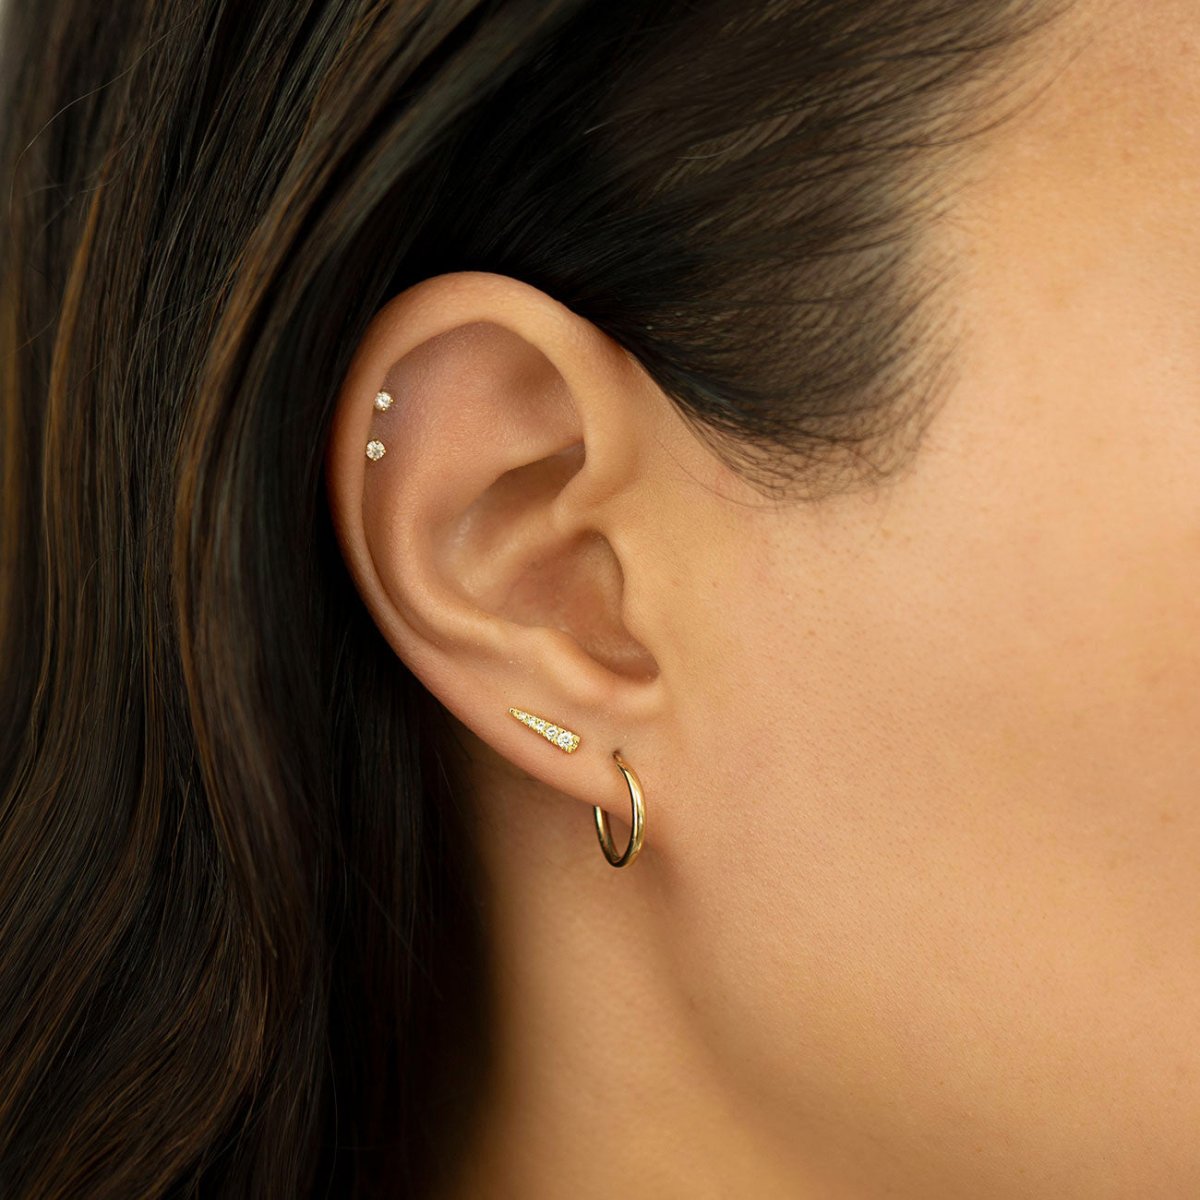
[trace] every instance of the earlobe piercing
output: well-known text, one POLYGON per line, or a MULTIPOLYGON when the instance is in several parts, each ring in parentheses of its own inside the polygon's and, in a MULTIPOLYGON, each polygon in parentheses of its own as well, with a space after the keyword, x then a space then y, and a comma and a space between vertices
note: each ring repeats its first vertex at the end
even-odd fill
POLYGON ((385 411, 390 408, 393 402, 393 397, 386 391, 379 391, 374 400, 374 405, 375 409, 381 412, 385 411))
POLYGON ((366 457, 372 461, 378 461, 386 452, 386 448, 382 442, 377 440, 370 440, 366 446, 366 457))
MULTIPOLYGON (((619 854, 614 846, 606 813, 598 806, 593 806, 596 829, 602 852, 611 866, 621 868, 631 864, 640 852, 644 839, 645 817, 645 802, 644 793, 637 775, 615 749, 611 754, 622 774, 629 792, 632 810, 632 826, 630 840, 624 852, 619 854)), ((515 718, 566 752, 571 753, 579 747, 580 736, 544 719, 517 708, 509 708, 508 712, 515 718)))
POLYGON ((625 867, 634 861, 640 851, 644 840, 645 810, 644 794, 637 776, 628 763, 623 760, 618 751, 614 750, 613 757, 625 780, 630 796, 632 811, 632 827, 630 840, 623 854, 618 855, 612 841, 607 816, 599 806, 594 806, 594 818, 601 847, 607 861, 615 868, 625 867))
POLYGON ((509 713, 528 727, 541 735, 567 753, 573 753, 581 743, 579 735, 544 719, 519 709, 509 708, 509 713))

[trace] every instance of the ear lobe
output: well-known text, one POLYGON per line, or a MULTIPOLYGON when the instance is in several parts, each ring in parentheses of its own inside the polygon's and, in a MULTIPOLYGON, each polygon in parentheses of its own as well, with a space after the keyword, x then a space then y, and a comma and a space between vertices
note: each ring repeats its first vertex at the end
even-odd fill
POLYGON ((632 756, 662 707, 660 672, 652 650, 636 633, 640 613, 631 605, 627 574, 638 567, 619 548, 631 543, 629 523, 647 497, 643 447, 658 417, 648 381, 630 357, 589 323, 536 289, 506 277, 467 271, 424 281, 397 297, 378 313, 358 349, 340 394, 326 460, 329 496, 339 540, 364 602, 394 651, 455 716, 502 755, 557 788, 623 815, 624 801, 613 784, 612 750, 624 746, 632 756), (580 733, 580 749, 569 756, 508 715, 513 706, 580 733), (373 403, 381 390, 393 399, 385 409, 373 403), (384 448, 373 460, 366 449, 374 441, 384 448))

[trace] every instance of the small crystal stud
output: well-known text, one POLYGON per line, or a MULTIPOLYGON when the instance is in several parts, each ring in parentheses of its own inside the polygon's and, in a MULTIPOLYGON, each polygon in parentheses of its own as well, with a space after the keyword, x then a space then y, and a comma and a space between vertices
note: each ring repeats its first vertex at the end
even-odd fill
POLYGON ((366 456, 372 461, 377 461, 382 458, 386 451, 384 444, 377 440, 370 440, 366 446, 366 456))
POLYGON ((386 391, 379 391, 374 400, 374 408, 380 412, 387 411, 393 403, 393 397, 386 391))
POLYGON ((522 710, 509 707, 508 712, 515 718, 566 752, 573 753, 580 745, 580 736, 575 733, 522 710))

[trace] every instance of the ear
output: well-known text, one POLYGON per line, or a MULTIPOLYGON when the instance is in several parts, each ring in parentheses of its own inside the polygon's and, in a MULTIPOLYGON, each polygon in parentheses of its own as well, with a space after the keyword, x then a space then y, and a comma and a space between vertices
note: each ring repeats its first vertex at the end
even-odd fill
POLYGON ((462 272, 426 279, 394 298, 373 319, 352 361, 337 404, 325 466, 334 522, 349 569, 374 620, 395 652, 453 715, 508 762, 567 796, 596 805, 627 825, 630 802, 612 755, 617 749, 639 773, 658 755, 668 696, 657 653, 671 650, 665 572, 676 571, 661 554, 661 459, 674 438, 692 439, 671 404, 633 357, 590 323, 534 287, 498 274, 462 272), (567 753, 510 715, 513 706, 581 735, 577 750, 567 753), (374 404, 380 391, 392 397, 386 409, 374 404))

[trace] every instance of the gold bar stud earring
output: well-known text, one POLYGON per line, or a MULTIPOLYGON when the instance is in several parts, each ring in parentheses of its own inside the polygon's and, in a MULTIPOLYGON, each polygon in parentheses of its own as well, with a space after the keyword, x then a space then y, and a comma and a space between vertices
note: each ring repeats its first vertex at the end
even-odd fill
POLYGON ((581 743, 579 735, 556 724, 517 708, 509 708, 508 713, 567 753, 573 753, 581 743))
MULTIPOLYGON (((624 868, 634 861, 640 852, 644 841, 645 823, 645 797, 638 776, 619 751, 613 750, 612 756, 626 783, 631 803, 632 828, 629 843, 622 853, 614 845, 606 813, 600 806, 594 806, 594 818, 598 837, 603 854, 608 863, 615 868, 624 868)), ((578 734, 518 708, 508 708, 509 714, 566 752, 571 754, 581 742, 578 734)))

